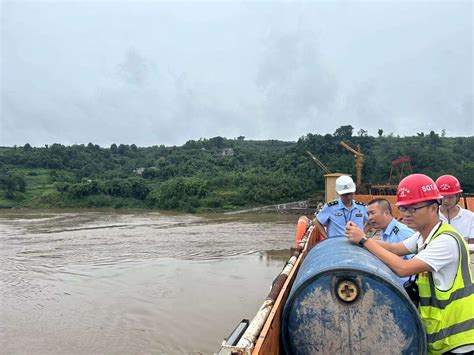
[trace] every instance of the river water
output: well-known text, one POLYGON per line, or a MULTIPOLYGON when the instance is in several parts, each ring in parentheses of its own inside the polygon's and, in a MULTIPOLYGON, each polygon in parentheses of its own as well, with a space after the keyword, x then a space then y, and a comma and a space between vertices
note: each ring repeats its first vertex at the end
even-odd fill
POLYGON ((0 353, 15 354, 152 354, 213 353, 219 350, 222 339, 227 336, 241 319, 253 317, 268 293, 271 283, 289 258, 289 248, 293 243, 298 215, 194 215, 163 213, 144 211, 0 211, 0 353))

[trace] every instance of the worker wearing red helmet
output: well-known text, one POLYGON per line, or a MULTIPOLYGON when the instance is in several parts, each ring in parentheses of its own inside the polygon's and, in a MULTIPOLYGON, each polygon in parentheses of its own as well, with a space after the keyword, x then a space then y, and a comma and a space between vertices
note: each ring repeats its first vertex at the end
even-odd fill
POLYGON ((401 242, 392 244, 367 238, 360 228, 348 221, 346 228, 346 236, 352 242, 360 245, 379 258, 400 277, 416 275, 415 282, 418 288, 416 301, 427 335, 428 353, 472 353, 474 349, 474 286, 470 262, 470 257, 465 240, 452 226, 440 221, 438 215, 439 201, 442 197, 434 181, 424 174, 412 174, 401 180, 397 190, 397 206, 403 214, 403 220, 408 226, 416 231, 414 235, 401 242), (411 260, 405 260, 399 257, 411 253, 416 254, 411 260))
POLYGON ((436 184, 440 193, 443 197, 440 209, 439 217, 443 221, 451 225, 468 241, 469 238, 474 238, 474 213, 459 206, 460 195, 462 191, 461 186, 457 178, 451 175, 443 175, 436 180, 436 184))

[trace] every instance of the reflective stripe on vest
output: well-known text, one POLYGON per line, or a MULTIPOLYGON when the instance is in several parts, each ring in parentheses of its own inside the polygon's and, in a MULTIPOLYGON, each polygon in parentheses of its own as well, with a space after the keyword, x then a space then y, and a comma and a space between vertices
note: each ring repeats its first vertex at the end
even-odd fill
POLYGON ((428 353, 439 353, 446 352, 464 345, 474 344, 474 287, 470 267, 470 259, 465 240, 449 225, 442 223, 428 244, 441 234, 447 234, 456 240, 459 252, 459 261, 456 275, 452 287, 448 290, 444 291, 437 289, 431 272, 420 273, 416 281, 419 287, 420 297, 419 310, 427 333, 428 353))

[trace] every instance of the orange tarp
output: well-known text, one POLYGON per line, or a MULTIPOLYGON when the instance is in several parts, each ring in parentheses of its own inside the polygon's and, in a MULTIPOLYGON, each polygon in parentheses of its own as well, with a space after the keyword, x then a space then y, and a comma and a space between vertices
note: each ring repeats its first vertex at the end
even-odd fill
POLYGON ((362 202, 367 205, 370 200, 373 199, 373 195, 364 195, 358 194, 354 196, 354 199, 358 201, 362 202))
POLYGON ((466 204, 466 208, 474 212, 474 197, 467 197, 465 198, 466 204))

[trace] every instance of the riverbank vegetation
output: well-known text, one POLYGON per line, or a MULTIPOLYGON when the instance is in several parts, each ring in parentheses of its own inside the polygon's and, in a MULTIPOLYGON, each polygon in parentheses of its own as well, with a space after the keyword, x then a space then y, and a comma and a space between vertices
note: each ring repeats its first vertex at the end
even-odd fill
POLYGON ((352 126, 341 126, 332 134, 323 135, 310 133, 295 142, 286 142, 274 140, 260 141, 247 140, 243 137, 228 139, 220 137, 187 141, 183 146, 167 147, 163 146, 139 147, 135 145, 114 144, 106 148, 94 144, 65 146, 60 144, 53 144, 42 147, 32 147, 29 143, 19 147, 0 147, 0 207, 62 208, 101 207, 128 208, 150 208, 180 210, 191 212, 206 210, 228 210, 311 198, 324 190, 323 172, 306 154, 307 149, 313 153, 333 172, 345 172, 355 176, 354 157, 338 143, 342 140, 354 147, 359 145, 364 155, 363 182, 384 184, 388 182, 391 161, 401 156, 410 156, 413 171, 427 174, 435 179, 441 174, 453 174, 459 178, 465 192, 474 193, 474 137, 446 137, 444 133, 419 133, 412 137, 385 136, 380 129, 377 137, 370 136, 362 129, 355 135, 352 126))

